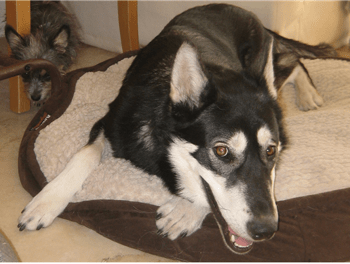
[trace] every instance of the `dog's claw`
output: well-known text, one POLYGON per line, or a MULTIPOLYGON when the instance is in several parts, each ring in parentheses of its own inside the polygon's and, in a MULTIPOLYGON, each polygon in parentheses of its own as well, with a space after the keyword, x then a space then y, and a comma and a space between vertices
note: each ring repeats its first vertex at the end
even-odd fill
POLYGON ((20 224, 22 223, 18 224, 19 231, 23 231, 26 227, 26 224, 20 224))
POLYGON ((24 208, 21 212, 22 215, 24 213, 26 209, 24 208))
POLYGON ((187 236, 188 232, 186 231, 185 231, 181 233, 180 236, 182 238, 188 237, 187 236))
POLYGON ((163 229, 159 229, 157 232, 157 235, 162 236, 160 237, 164 238, 168 237, 168 233, 166 233, 168 232, 164 233, 163 229))
POLYGON ((158 220, 162 218, 162 214, 161 213, 157 213, 156 218, 156 220, 158 220))
POLYGON ((162 235, 163 233, 163 229, 159 229, 157 232, 157 235, 162 235))
POLYGON ((43 224, 39 224, 36 229, 36 230, 40 230, 43 226, 43 224))

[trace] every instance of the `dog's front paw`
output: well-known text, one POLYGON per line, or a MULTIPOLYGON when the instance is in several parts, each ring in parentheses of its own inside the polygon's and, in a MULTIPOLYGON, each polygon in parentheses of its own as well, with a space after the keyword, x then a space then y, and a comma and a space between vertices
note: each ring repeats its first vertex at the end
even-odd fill
POLYGON ((47 188, 49 183, 37 196, 35 196, 32 200, 25 208, 22 212, 22 214, 19 218, 19 222, 18 227, 20 231, 25 229, 30 230, 38 230, 42 228, 50 225, 54 220, 65 208, 70 201, 70 197, 66 197, 61 191, 61 193, 57 190, 52 190, 52 188, 47 188))
POLYGON ((200 228, 205 217, 209 212, 209 208, 198 206, 182 198, 174 196, 173 198, 159 208, 157 212, 157 218, 156 224, 159 231, 158 232, 159 235, 167 236, 169 239, 173 240, 180 236, 183 237, 190 235, 200 228))

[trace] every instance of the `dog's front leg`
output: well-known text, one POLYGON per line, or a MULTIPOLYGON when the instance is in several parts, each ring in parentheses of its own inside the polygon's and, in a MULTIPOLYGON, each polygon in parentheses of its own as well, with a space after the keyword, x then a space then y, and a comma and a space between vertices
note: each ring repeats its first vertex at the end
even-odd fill
POLYGON ((209 207, 203 207, 203 206, 189 201, 183 198, 177 196, 173 196, 168 202, 164 204, 158 209, 157 214, 156 224, 158 229, 158 234, 166 236, 170 239, 173 240, 180 236, 181 237, 189 236, 190 235, 200 228, 205 217, 210 211, 209 207))
POLYGON ((25 208, 20 217, 18 226, 21 231, 25 229, 32 230, 38 230, 51 224, 56 217, 64 210, 76 192, 80 190, 84 181, 95 167, 99 164, 104 146, 104 139, 101 135, 93 144, 86 146, 74 155, 65 168, 57 177, 45 186, 39 194, 35 196, 29 204, 25 208))

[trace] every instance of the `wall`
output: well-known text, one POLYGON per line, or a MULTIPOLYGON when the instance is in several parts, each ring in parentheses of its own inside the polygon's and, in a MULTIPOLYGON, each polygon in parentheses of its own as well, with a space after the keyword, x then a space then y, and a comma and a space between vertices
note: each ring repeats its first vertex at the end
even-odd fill
POLYGON ((83 33, 83 42, 98 47, 108 50, 122 52, 119 28, 118 17, 118 1, 61 1, 78 19, 83 33))
MULTIPOLYGON (((195 6, 208 4, 210 2, 208 1, 141 1, 138 4, 139 28, 139 39, 140 43, 145 44, 152 40, 174 16, 190 8, 195 6)), ((271 28, 272 24, 274 2, 272 1, 265 2, 259 1, 220 1, 220 3, 226 3, 233 4, 255 13, 266 27, 271 28)))
MULTIPOLYGON (((320 42, 328 42, 338 47, 348 43, 349 23, 349 18, 347 14, 344 10, 345 1, 222 1, 239 6, 255 13, 266 27, 276 31, 285 37, 292 38, 311 44, 317 44, 320 42)), ((116 0, 112 1, 93 1, 62 1, 77 17, 80 22, 83 33, 83 41, 88 44, 100 47, 108 50, 120 52, 122 51, 119 32, 118 13, 118 5, 116 0)), ((138 7, 139 37, 141 45, 145 45, 160 32, 163 27, 176 15, 189 8, 194 6, 220 1, 138 1, 138 7)), ((5 10, 5 2, 0 0, 0 23, 2 22, 5 10)), ((0 24, 0 37, 3 32, 4 24, 0 24)))
MULTIPOLYGON (((63 1, 69 10, 75 14, 80 22, 83 33, 83 41, 88 44, 100 47, 108 50, 120 52, 122 51, 119 33, 118 12, 117 1, 98 1, 63 1)), ((207 4, 214 1, 138 1, 139 40, 141 45, 145 45, 158 34, 169 21, 176 15, 194 6, 207 4)), ((265 2, 259 1, 215 1, 218 2, 224 2, 237 5, 253 12, 261 19, 265 26, 270 27, 272 24, 274 1, 265 2)))
POLYGON ((275 31, 283 36, 301 41, 313 45, 319 44, 321 42, 326 42, 338 47, 348 44, 349 26, 349 18, 348 14, 345 10, 346 1, 295 1, 291 2, 285 1, 275 2, 275 9, 273 25, 275 31))

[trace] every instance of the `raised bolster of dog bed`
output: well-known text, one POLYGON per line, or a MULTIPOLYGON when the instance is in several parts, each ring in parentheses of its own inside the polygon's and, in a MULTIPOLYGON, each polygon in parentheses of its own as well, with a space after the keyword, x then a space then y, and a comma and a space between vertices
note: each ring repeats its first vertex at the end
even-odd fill
MULTIPOLYGON (((188 237, 172 241, 157 235, 155 221, 157 206, 140 202, 134 202, 119 200, 93 200, 70 203, 60 217, 83 225, 118 243, 153 254, 181 261, 339 261, 350 260, 350 227, 349 223, 350 207, 350 189, 345 189, 278 202, 279 216, 279 230, 273 239, 262 243, 255 243, 253 248, 247 255, 236 255, 226 248, 213 215, 209 214, 205 220, 201 229, 188 237)), ((82 75, 89 72, 104 71, 109 67, 125 58, 135 55, 137 52, 128 52, 90 68, 77 70, 66 75, 61 82, 60 92, 51 97, 32 120, 25 132, 21 143, 19 155, 19 173, 22 185, 33 197, 48 183, 38 163, 34 149, 35 142, 40 132, 63 114, 71 103, 77 82, 82 75)))

